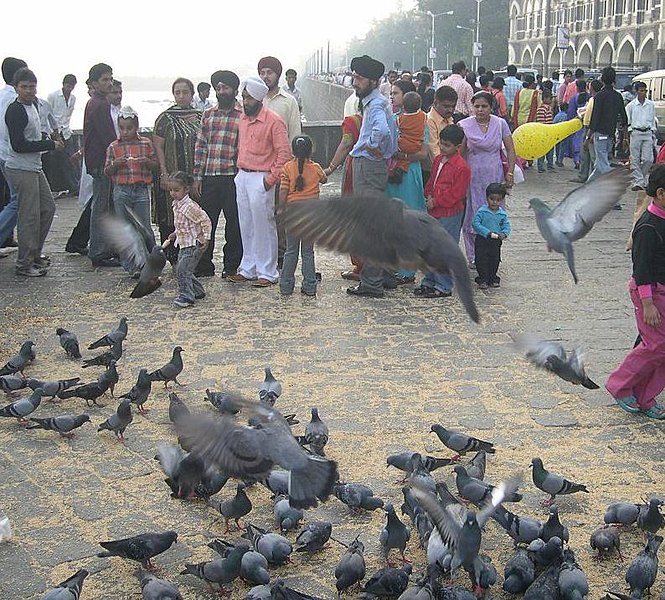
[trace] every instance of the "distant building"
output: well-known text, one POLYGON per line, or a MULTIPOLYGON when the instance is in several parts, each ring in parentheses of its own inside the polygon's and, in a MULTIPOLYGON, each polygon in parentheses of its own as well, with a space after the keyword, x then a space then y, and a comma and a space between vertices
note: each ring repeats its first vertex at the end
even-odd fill
POLYGON ((665 5, 662 0, 510 0, 509 62, 521 67, 531 67, 546 73, 559 69, 560 55, 557 45, 557 34, 569 34, 570 44, 563 57, 563 66, 567 68, 578 67, 589 69, 597 69, 610 65, 620 68, 647 70, 665 68, 665 40, 662 33, 665 22, 665 5))

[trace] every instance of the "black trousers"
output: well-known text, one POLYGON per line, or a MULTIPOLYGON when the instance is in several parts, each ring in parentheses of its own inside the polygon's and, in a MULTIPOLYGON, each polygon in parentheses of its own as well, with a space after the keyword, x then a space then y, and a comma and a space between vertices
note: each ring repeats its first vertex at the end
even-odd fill
POLYGON ((477 280, 480 283, 484 282, 488 284, 500 281, 497 275, 499 264, 501 260, 501 252, 502 240, 498 239, 486 238, 476 234, 475 239, 475 262, 478 275, 477 280))
POLYGON ((81 215, 66 244, 66 249, 69 251, 74 251, 88 247, 90 236, 90 222, 92 199, 90 199, 86 205, 81 215))
POLYGON ((242 258, 242 243, 237 210, 235 182, 233 175, 203 176, 201 196, 199 203, 210 219, 212 224, 212 231, 211 240, 201 258, 195 271, 195 275, 208 274, 214 274, 215 266, 212 260, 215 242, 215 236, 220 214, 224 212, 225 224, 225 243, 222 249, 223 253, 223 270, 228 273, 235 274, 242 258))

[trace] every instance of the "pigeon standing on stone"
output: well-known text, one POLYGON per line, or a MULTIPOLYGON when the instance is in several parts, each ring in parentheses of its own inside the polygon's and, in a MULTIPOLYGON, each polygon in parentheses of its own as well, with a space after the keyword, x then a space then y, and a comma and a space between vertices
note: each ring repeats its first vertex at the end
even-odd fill
POLYGON ((504 569, 504 577, 503 590, 511 594, 518 594, 524 592, 535 579, 535 566, 528 553, 524 548, 516 548, 515 553, 507 562, 504 569))
POLYGON ((251 541, 253 547, 265 557, 270 565, 281 565, 287 563, 293 550, 292 544, 284 537, 276 533, 271 533, 251 524, 248 524, 246 532, 243 536, 251 541))
POLYGON ((26 417, 34 412, 40 405, 44 393, 41 388, 36 388, 29 397, 22 398, 0 409, 0 417, 12 417, 17 419, 19 424, 23 426, 30 424, 26 417))
POLYGON ((183 351, 182 346, 176 346, 173 351, 171 360, 161 368, 149 374, 150 380, 154 382, 157 381, 163 381, 165 386, 168 390, 168 382, 173 381, 178 385, 183 385, 177 380, 177 376, 182 372, 184 366, 181 355, 183 351))
POLYGON ((148 533, 142 534, 128 538, 98 543, 106 550, 97 554, 98 557, 105 557, 116 556, 139 562, 145 569, 153 568, 151 559, 169 549, 173 543, 177 541, 178 533, 172 530, 159 533, 148 533))
POLYGON ((277 495, 274 500, 274 505, 273 512, 275 520, 281 531, 286 531, 296 529, 304 518, 304 514, 301 509, 295 508, 291 505, 289 497, 286 495, 277 495))
POLYGON ((276 401, 282 393, 282 386, 280 382, 276 380, 272 373, 270 366, 265 366, 265 376, 264 380, 259 387, 259 399, 263 402, 267 403, 273 407, 276 401))
POLYGON ((97 381, 92 383, 83 385, 78 387, 61 392, 57 395, 61 399, 66 399, 76 397, 86 400, 87 407, 93 404, 98 406, 96 400, 109 390, 110 383, 97 381))
POLYGON ((216 509, 224 517, 226 532, 230 531, 229 526, 229 520, 234 520, 239 531, 242 527, 239 521, 244 516, 250 513, 252 509, 252 504, 246 493, 246 486, 242 483, 238 483, 236 490, 236 495, 229 499, 222 501, 215 499, 208 500, 208 505, 216 509))
POLYGON ((374 573, 366 582, 362 589, 367 594, 380 598, 396 598, 407 589, 410 576, 412 572, 412 566, 409 564, 404 564, 401 568, 385 567, 374 573))
POLYGON ((179 574, 192 574, 211 584, 215 583, 219 585, 221 590, 225 590, 224 586, 233 582, 236 578, 240 576, 242 559, 243 555, 250 550, 249 545, 245 543, 239 543, 234 548, 226 557, 196 564, 185 564, 185 569, 179 574))
POLYGON ((549 519, 544 523, 539 535, 542 540, 546 542, 553 537, 559 537, 562 541, 567 543, 569 540, 569 533, 568 528, 561 523, 559 517, 557 505, 551 505, 549 508, 549 519))
POLYGON ((26 427, 26 429, 43 429, 57 432, 62 436, 71 439, 74 435, 73 430, 81 426, 85 423, 90 422, 90 417, 86 414, 82 414, 77 416, 69 415, 47 418, 30 418, 31 424, 26 427))
POLYGON ((491 454, 495 453, 494 444, 456 431, 446 429, 438 423, 431 426, 431 432, 435 433, 441 442, 447 447, 457 453, 451 460, 456 461, 463 455, 470 451, 476 451, 483 450, 491 454))
POLYGON ((658 569, 658 559, 657 552, 663 540, 661 536, 650 535, 644 548, 632 562, 626 572, 625 579, 629 585, 631 598, 642 598, 643 593, 651 588, 655 582, 658 569))
POLYGON ((76 377, 64 380, 46 381, 31 378, 27 380, 27 385, 33 390, 40 388, 44 391, 44 396, 49 396, 51 400, 63 391, 72 387, 80 381, 80 377, 76 377))
POLYGON ((103 366, 108 367, 112 361, 119 361, 123 353, 122 340, 120 338, 111 348, 111 349, 97 356, 90 359, 86 359, 83 361, 82 368, 87 368, 93 366, 103 366))
POLYGON ((556 496, 570 494, 582 491, 582 492, 589 493, 585 485, 572 482, 559 475, 549 472, 544 468, 542 460, 536 456, 531 462, 533 483, 539 489, 549 494, 550 498, 544 502, 544 506, 550 506, 554 501, 556 496))
POLYGON ((335 568, 334 574, 336 579, 336 588, 338 592, 338 597, 344 591, 355 585, 360 583, 365 576, 366 572, 366 566, 363 554, 364 550, 364 546, 357 536, 347 547, 346 551, 335 568))
POLYGON ((402 269, 449 274, 455 282, 455 288, 465 309, 474 322, 479 322, 479 315, 474 300, 467 262, 455 240, 436 220, 424 212, 408 208, 399 200, 376 195, 359 198, 351 196, 332 199, 317 199, 307 203, 290 203, 283 212, 285 227, 295 235, 341 253, 362 256, 366 258, 368 264, 383 267, 394 272, 402 269))
POLYGON ((660 511, 660 507, 663 505, 663 501, 658 498, 651 498, 647 504, 641 506, 637 520, 637 524, 639 528, 647 533, 656 534, 659 530, 665 526, 665 518, 660 511))
POLYGON ((616 550, 621 562, 624 558, 620 550, 620 530, 616 527, 606 525, 595 530, 590 537, 590 544, 591 548, 597 551, 597 555, 593 558, 600 559, 613 550, 616 550))
POLYGON ((261 483, 271 491, 273 495, 273 500, 276 496, 283 495, 288 495, 289 477, 289 472, 281 469, 272 469, 266 478, 262 479, 261 483))
POLYGON ((82 358, 80 351, 79 342, 75 334, 63 328, 57 328, 56 333, 59 337, 59 341, 61 346, 69 357, 77 360, 82 358))
POLYGON ((80 570, 56 586, 56 588, 51 590, 41 597, 41 600, 78 600, 80 596, 84 581, 89 574, 88 570, 82 569, 80 570))
POLYGON ((582 600, 586 598, 589 592, 589 586, 587 577, 582 569, 576 561, 575 556, 572 550, 568 549, 564 551, 563 563, 560 567, 558 579, 558 583, 561 600, 582 600))
POLYGON ((97 381, 102 385, 108 384, 108 389, 112 398, 114 398, 114 389, 119 380, 119 375, 116 366, 116 360, 111 360, 107 366, 106 370, 102 374, 98 376, 97 381))
MULTIPOLYGON (((461 497, 464 499, 477 505, 484 504, 491 499, 492 493, 495 487, 483 481, 468 476, 466 469, 461 465, 457 465, 453 468, 456 475, 456 486, 461 497)), ((522 500, 523 496, 516 491, 504 499, 504 502, 518 502, 522 500)))
MULTIPOLYGON (((240 573, 241 578, 255 585, 263 585, 268 584, 270 580, 270 576, 268 572, 268 561, 261 553, 250 549, 242 555, 240 573)), ((230 543, 223 540, 217 539, 209 543, 208 546, 219 554, 224 558, 228 557, 231 552, 235 549, 235 544, 230 543)), ((245 545, 245 541, 240 543, 245 545)))
POLYGON ((367 486, 362 484, 348 483, 347 484, 339 483, 333 488, 333 492, 336 497, 350 508, 352 512, 362 510, 368 510, 373 511, 384 506, 383 500, 375 496, 372 490, 367 486))
POLYGON ((410 532, 406 525, 404 525, 397 515, 392 504, 387 504, 383 507, 387 518, 386 524, 380 533, 379 542, 383 550, 386 562, 390 565, 389 556, 390 549, 396 549, 400 552, 403 562, 406 562, 405 551, 407 543, 410 538, 410 532))
POLYGON ((305 552, 312 553, 321 550, 330 538, 332 531, 332 524, 327 521, 311 521, 303 526, 296 539, 293 549, 297 552, 305 552))
POLYGON ((122 341, 126 338, 128 331, 127 325, 128 321, 127 317, 123 316, 120 320, 118 327, 112 331, 89 345, 88 348, 90 350, 106 346, 111 347, 118 341, 122 341))
POLYGON ((223 413, 234 415, 240 411, 240 407, 236 405, 234 401, 235 397, 234 395, 229 393, 212 391, 208 389, 205 390, 206 395, 205 399, 211 403, 216 409, 223 413))
POLYGON ((604 522, 607 524, 617 524, 627 526, 637 522, 640 511, 640 505, 624 502, 619 502, 608 505, 604 516, 604 522))
POLYGON ((174 424, 177 425, 180 420, 186 418, 191 414, 186 404, 178 396, 175 392, 169 392, 169 408, 168 412, 170 421, 174 424))
POLYGON ((587 183, 569 192, 555 208, 551 209, 541 200, 534 198, 529 201, 529 205, 535 211, 536 224, 547 245, 548 251, 554 251, 564 255, 575 284, 579 283, 575 267, 573 247, 574 242, 584 237, 592 228, 595 223, 601 220, 619 201, 626 189, 630 173, 625 169, 613 169, 607 173, 594 178, 592 182, 587 183))
POLYGON ((35 343, 29 340, 23 343, 18 353, 11 358, 9 360, 0 370, 0 376, 11 375, 16 373, 20 373, 24 376, 23 370, 35 359, 36 355, 34 351, 35 343))
POLYGON ((401 506, 401 513, 408 515, 418 534, 420 544, 423 549, 428 548, 429 539, 433 529, 433 525, 428 515, 420 505, 413 493, 412 488, 408 486, 404 486, 402 490, 404 501, 401 506))
POLYGON ((10 394, 16 391, 23 389, 27 387, 27 379, 21 376, 13 374, 2 376, 0 378, 0 390, 4 391, 5 393, 10 394))
POLYGON ((148 375, 147 369, 141 368, 138 375, 137 380, 133 387, 125 394, 119 396, 120 399, 127 398, 134 404, 137 406, 139 413, 144 414, 148 411, 142 407, 145 402, 146 402, 151 391, 152 380, 148 375))
POLYGON ((105 430, 113 431, 119 441, 124 443, 125 439, 124 432, 128 425, 132 422, 133 418, 130 400, 124 398, 119 405, 115 414, 114 414, 101 424, 99 426, 97 431, 99 432, 105 430))
POLYGON ((563 544, 560 538, 555 536, 551 538, 546 542, 539 538, 530 543, 527 547, 536 562, 541 565, 546 566, 559 563, 563 556, 563 544))
POLYGON ((311 421, 305 426, 305 434, 303 437, 304 444, 308 445, 313 453, 319 456, 325 456, 324 448, 328 442, 329 436, 329 429, 325 422, 321 420, 318 412, 318 408, 314 407, 311 410, 311 421))
POLYGON ((513 540, 515 545, 522 543, 528 544, 539 537, 543 527, 542 523, 530 517, 519 516, 511 512, 506 510, 503 506, 499 506, 491 516, 508 534, 513 540))
POLYGON ((154 575, 144 570, 139 570, 138 576, 141 587, 144 600, 184 600, 175 584, 163 579, 158 578, 154 575))

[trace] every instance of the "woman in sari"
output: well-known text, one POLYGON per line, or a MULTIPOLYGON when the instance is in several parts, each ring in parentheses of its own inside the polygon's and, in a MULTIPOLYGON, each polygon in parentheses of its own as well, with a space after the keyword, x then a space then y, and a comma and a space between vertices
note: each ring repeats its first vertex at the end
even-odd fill
MULTIPOLYGON (((173 217, 170 197, 168 193, 168 175, 176 171, 182 171, 193 175, 194 147, 202 115, 201 111, 192 108, 194 89, 193 83, 185 78, 177 78, 172 85, 172 93, 176 103, 157 117, 152 138, 160 168, 160 175, 157 179, 154 191, 154 219, 158 226, 162 243, 174 230, 173 217)), ((169 256, 171 263, 174 257, 169 256)))
POLYGON ((465 137, 461 152, 471 170, 471 181, 467 197, 463 227, 466 254, 470 268, 475 268, 475 235, 472 225, 473 218, 480 207, 486 204, 486 189, 489 184, 504 182, 507 188, 511 188, 513 184, 514 170, 516 157, 515 150, 509 126, 505 120, 491 114, 493 97, 489 92, 476 92, 472 99, 475 115, 466 118, 457 123, 464 129, 465 137), (504 167, 502 153, 502 146, 505 146, 506 163, 504 176, 504 167))
MULTIPOLYGON (((571 97, 567 113, 568 120, 579 118, 577 109, 585 107, 590 96, 587 90, 585 79, 579 79, 569 85, 576 85, 576 94, 571 97)), ((582 147, 582 143, 586 135, 586 128, 582 128, 571 135, 571 145, 568 147, 571 148, 572 156, 570 156, 574 161, 575 170, 580 168, 580 160, 582 147)))

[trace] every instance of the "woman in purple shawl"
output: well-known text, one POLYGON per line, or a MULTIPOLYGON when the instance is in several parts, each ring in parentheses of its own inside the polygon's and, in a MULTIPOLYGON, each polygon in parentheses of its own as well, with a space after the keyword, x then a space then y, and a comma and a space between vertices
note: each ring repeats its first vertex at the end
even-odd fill
POLYGON ((510 130, 505 120, 491 114, 494 99, 490 93, 482 91, 477 93, 471 98, 476 114, 460 121, 459 125, 464 129, 465 137, 461 151, 471 170, 471 181, 467 197, 463 228, 466 255, 471 267, 475 267, 475 252, 474 248, 475 236, 472 226, 472 221, 479 208, 486 203, 486 188, 491 183, 505 182, 506 187, 510 188, 513 184, 513 174, 516 155, 510 130), (506 150, 506 168, 504 177, 504 166, 502 160, 502 144, 506 150))

